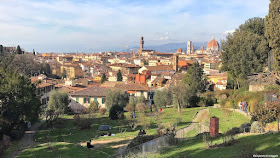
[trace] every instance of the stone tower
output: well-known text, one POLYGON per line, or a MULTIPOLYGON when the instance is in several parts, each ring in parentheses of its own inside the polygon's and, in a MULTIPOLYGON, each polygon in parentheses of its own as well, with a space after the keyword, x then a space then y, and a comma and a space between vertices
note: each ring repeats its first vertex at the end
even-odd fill
POLYGON ((141 36, 140 43, 140 49, 141 51, 144 50, 144 40, 143 36, 141 36))
POLYGON ((194 45, 192 45, 192 49, 191 53, 195 54, 194 53, 194 45))
POLYGON ((176 72, 178 72, 178 63, 179 57, 177 53, 173 55, 173 70, 176 72))
POLYGON ((192 41, 188 40, 187 43, 187 54, 191 54, 192 41))

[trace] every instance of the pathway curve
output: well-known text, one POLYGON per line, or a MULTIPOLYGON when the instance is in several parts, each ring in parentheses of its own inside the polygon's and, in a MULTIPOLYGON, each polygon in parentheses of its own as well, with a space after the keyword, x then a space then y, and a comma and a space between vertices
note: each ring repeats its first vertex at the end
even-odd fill
POLYGON ((42 121, 35 123, 30 129, 29 131, 26 131, 22 139, 20 140, 19 141, 17 150, 12 151, 8 156, 5 157, 7 158, 15 158, 25 149, 29 148, 38 144, 38 143, 33 140, 33 138, 35 134, 39 129, 40 125, 41 127, 42 121))
MULTIPOLYGON (((176 133, 175 139, 176 138, 185 138, 186 134, 191 131, 197 128, 198 123, 202 123, 206 122, 207 118, 208 120, 209 112, 209 108, 204 109, 200 110, 199 110, 195 116, 191 124, 185 128, 179 129, 176 133)), ((203 127, 201 128, 206 130, 206 128, 208 129, 208 127, 207 127, 203 127)), ((199 131, 202 132, 206 132, 204 131, 199 131)))

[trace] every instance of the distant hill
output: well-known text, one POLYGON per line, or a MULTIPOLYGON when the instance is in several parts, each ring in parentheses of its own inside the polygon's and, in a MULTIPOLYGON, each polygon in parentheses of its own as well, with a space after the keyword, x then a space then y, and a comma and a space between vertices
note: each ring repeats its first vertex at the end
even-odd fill
MULTIPOLYGON (((180 48, 184 51, 188 50, 187 49, 187 44, 186 42, 184 43, 171 43, 155 46, 144 46, 145 49, 149 49, 154 50, 158 52, 177 52, 178 48, 180 48)), ((196 49, 200 49, 202 45, 203 46, 204 46, 205 49, 206 47, 208 42, 193 42, 194 47, 195 51, 196 49)), ((129 48, 126 50, 135 49, 139 49, 139 47, 131 47, 133 48, 129 48)))

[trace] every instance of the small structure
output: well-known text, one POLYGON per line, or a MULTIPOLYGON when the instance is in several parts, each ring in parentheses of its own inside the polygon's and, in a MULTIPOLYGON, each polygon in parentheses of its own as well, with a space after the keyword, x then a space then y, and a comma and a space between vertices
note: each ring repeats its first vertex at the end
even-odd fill
POLYGON ((210 137, 214 137, 218 136, 219 132, 219 118, 215 117, 211 117, 210 120, 210 137))

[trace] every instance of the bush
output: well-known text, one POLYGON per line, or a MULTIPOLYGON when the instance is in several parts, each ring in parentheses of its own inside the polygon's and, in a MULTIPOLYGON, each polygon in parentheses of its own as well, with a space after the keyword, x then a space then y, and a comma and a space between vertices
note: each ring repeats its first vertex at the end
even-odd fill
POLYGON ((219 100, 219 102, 220 106, 221 104, 221 107, 225 107, 226 101, 226 99, 223 99, 219 100))
POLYGON ((129 104, 124 108, 129 112, 133 112, 134 110, 134 105, 133 104, 129 104))
POLYGON ((124 113, 123 115, 124 111, 123 108, 121 106, 117 105, 113 105, 110 110, 109 115, 110 119, 115 120, 119 119, 123 119, 124 117, 124 113))
POLYGON ((147 109, 147 106, 143 103, 139 103, 137 104, 136 105, 136 110, 140 112, 140 113, 144 113, 147 109))
POLYGON ((74 118, 73 123, 74 125, 79 126, 77 127, 81 130, 86 129, 90 129, 91 127, 92 122, 93 124, 93 119, 89 117, 87 118, 80 118, 80 117, 79 115, 75 115, 74 117, 73 115, 73 120, 74 118))
POLYGON ((156 138, 156 136, 154 135, 141 135, 139 136, 138 136, 131 140, 131 141, 127 147, 128 148, 132 148, 137 146, 143 143, 147 142, 156 138))
POLYGON ((257 121, 254 121, 251 126, 250 134, 251 133, 262 133, 263 130, 262 129, 261 123, 257 121))
POLYGON ((94 101, 90 103, 90 105, 87 110, 88 113, 94 113, 98 112, 99 108, 99 103, 95 101, 94 101))
POLYGON ((104 115, 106 113, 107 109, 105 108, 100 108, 99 111, 100 114, 104 115))
POLYGON ((226 132, 227 137, 228 136, 232 136, 240 133, 240 129, 237 127, 235 127, 230 130, 226 132))
POLYGON ((239 129, 240 131, 240 133, 246 132, 250 132, 251 126, 251 124, 249 123, 245 123, 241 125, 239 129))

